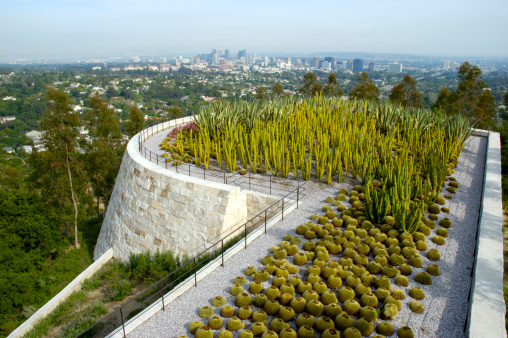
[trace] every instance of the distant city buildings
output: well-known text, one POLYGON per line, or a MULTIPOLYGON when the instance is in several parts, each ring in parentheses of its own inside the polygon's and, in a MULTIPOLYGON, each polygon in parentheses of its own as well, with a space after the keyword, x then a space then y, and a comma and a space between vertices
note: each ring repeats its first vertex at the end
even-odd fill
POLYGON ((363 69, 363 60, 359 59, 354 59, 353 62, 353 72, 361 72, 363 69))
POLYGON ((402 64, 396 62, 394 63, 389 63, 388 66, 388 72, 393 73, 401 73, 402 71, 402 64))
POLYGON ((315 57, 313 58, 314 62, 313 61, 314 67, 315 69, 319 69, 320 65, 320 61, 319 57, 315 57))
POLYGON ((448 71, 456 71, 460 67, 459 63, 455 61, 445 60, 444 63, 443 70, 448 71))
POLYGON ((374 62, 369 62, 368 66, 368 70, 369 72, 373 72, 374 70, 374 62))

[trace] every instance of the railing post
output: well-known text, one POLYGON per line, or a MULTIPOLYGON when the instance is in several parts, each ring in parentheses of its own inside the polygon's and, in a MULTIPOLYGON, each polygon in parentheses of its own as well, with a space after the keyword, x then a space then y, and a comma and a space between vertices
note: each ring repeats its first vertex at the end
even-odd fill
POLYGON ((270 196, 272 193, 272 176, 270 176, 270 196))
POLYGON ((206 171, 207 170, 203 169, 204 179, 206 179, 206 171))
POLYGON ((195 256, 193 261, 194 261, 193 267, 194 271, 195 287, 197 287, 197 282, 196 267, 196 259, 195 256))
POLYGON ((251 176, 249 171, 249 190, 251 190, 251 176))
POLYGON ((296 207, 298 210, 299 196, 299 182, 298 180, 297 195, 297 203, 296 207))
POLYGON ((158 161, 158 156, 159 158, 158 154, 156 158, 157 160, 157 166, 159 164, 158 161))
POLYGON ((226 175, 225 171, 223 171, 224 177, 224 184, 226 184, 226 175))
POLYGON ((149 150, 150 154, 150 163, 152 160, 152 152, 150 151, 149 150))
POLYGON ((175 163, 176 171, 178 174, 178 162, 175 163))
POLYGON ((245 250, 247 246, 247 232, 246 227, 247 223, 245 223, 244 225, 244 229, 245 245, 245 250))
POLYGON ((125 338, 126 336, 124 321, 122 307, 120 307, 121 321, 122 321, 123 337, 125 338))
POLYGON ((189 164, 188 167, 189 176, 191 176, 191 167, 189 164))
POLYGON ((165 162, 166 170, 167 168, 167 163, 168 163, 166 158, 165 162))
POLYGON ((284 196, 282 199, 282 220, 284 220, 284 196))
POLYGON ((264 212, 265 213, 265 217, 264 232, 266 235, 267 231, 267 210, 266 208, 264 212))
POLYGON ((162 297, 162 301, 163 311, 165 311, 165 310, 164 295, 163 293, 162 297))
POLYGON ((222 262, 221 264, 223 268, 224 266, 224 241, 222 237, 221 242, 221 254, 222 262))

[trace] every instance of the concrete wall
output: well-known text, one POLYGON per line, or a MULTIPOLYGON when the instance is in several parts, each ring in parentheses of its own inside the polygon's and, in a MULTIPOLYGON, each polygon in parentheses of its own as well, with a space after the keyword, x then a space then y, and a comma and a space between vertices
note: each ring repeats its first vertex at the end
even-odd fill
POLYGON ((486 157, 485 172, 483 190, 483 198, 481 202, 481 215, 478 227, 478 233, 476 258, 472 284, 470 310, 468 321, 468 336, 477 338, 482 337, 506 337, 505 320, 505 305, 503 297, 503 235, 502 231, 503 219, 501 182, 501 146, 499 133, 482 131, 488 135, 488 145, 486 157))
POLYGON ((82 282, 86 279, 91 277, 108 262, 113 258, 113 250, 109 249, 84 271, 79 275, 61 291, 15 330, 8 336, 9 338, 20 337, 28 332, 41 320, 48 315, 60 304, 68 298, 72 293, 80 290, 82 282))
MULTIPOLYGON (((151 252, 170 250, 177 254, 185 254, 191 256, 197 254, 277 200, 273 197, 249 191, 243 191, 238 187, 207 181, 171 171, 156 165, 143 157, 138 150, 138 134, 130 140, 126 149, 94 253, 97 258, 109 249, 113 247, 115 259, 128 260, 130 253, 151 252)), ((171 125, 188 122, 189 117, 157 126, 154 131, 164 129, 171 125)))

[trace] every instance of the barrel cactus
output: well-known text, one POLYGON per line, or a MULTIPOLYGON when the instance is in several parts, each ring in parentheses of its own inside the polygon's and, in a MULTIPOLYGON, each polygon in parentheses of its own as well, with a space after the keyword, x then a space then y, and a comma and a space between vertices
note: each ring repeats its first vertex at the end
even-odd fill
MULTIPOLYGON (((232 306, 228 305, 224 305, 220 310, 220 315, 225 318, 229 318, 233 317, 235 313, 235 309, 232 306)), ((208 325, 209 326, 211 327, 212 326, 208 325)))
POLYGON ((421 284, 426 285, 431 285, 432 283, 432 277, 429 273, 425 272, 419 272, 419 273, 415 275, 415 281, 416 281, 421 284))
POLYGON ((217 308, 223 306, 227 302, 225 298, 221 296, 215 296, 211 301, 211 305, 217 308))
POLYGON ((207 326, 203 326, 203 327, 198 328, 196 332, 195 333, 195 338, 213 338, 214 336, 214 334, 211 328, 207 326))
POLYGON ((390 336, 394 334, 394 329, 391 323, 387 321, 383 321, 379 323, 378 323, 376 327, 376 332, 382 335, 386 336, 390 336))
POLYGON ((317 331, 322 332, 323 332, 328 329, 333 329, 335 326, 334 321, 328 317, 326 316, 321 316, 323 317, 318 318, 315 324, 317 331))
POLYGON ((251 308, 247 306, 245 306, 238 309, 237 314, 238 318, 243 320, 251 318, 253 312, 251 308))
POLYGON ((410 308, 412 312, 419 314, 422 314, 424 312, 424 308, 422 304, 420 302, 416 301, 412 301, 409 305, 410 308))
POLYGON ((198 329, 204 326, 204 324, 200 321, 194 321, 189 324, 189 328, 188 329, 191 334, 195 334, 198 329))
POLYGON ((314 338, 315 334, 313 328, 310 326, 304 325, 306 326, 301 326, 298 330, 298 337, 301 338, 314 338))
POLYGON ((223 324, 222 318, 216 315, 211 317, 210 318, 207 326, 213 330, 217 330, 221 328, 223 324))
POLYGON ((400 338, 413 338, 414 336, 414 334, 411 328, 407 326, 406 326, 399 328, 397 332, 397 336, 400 338))
POLYGON ((229 319, 226 325, 227 330, 232 331, 237 331, 245 327, 241 320, 237 317, 233 317, 229 319))
POLYGON ((347 313, 343 312, 335 318, 335 324, 337 329, 342 330, 346 330, 346 329, 354 326, 355 322, 354 318, 349 316, 347 313))
POLYGON ((205 319, 210 317, 214 314, 214 310, 213 308, 208 306, 201 307, 198 313, 198 316, 201 318, 205 318, 205 319))
POLYGON ((250 295, 247 293, 243 292, 243 293, 237 295, 235 301, 235 305, 239 307, 248 306, 252 303, 252 299, 250 295))

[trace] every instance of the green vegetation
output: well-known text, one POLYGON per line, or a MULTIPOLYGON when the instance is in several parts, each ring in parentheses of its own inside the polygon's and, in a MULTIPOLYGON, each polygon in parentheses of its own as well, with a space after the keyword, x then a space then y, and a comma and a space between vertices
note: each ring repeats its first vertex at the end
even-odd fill
POLYGON ((181 259, 170 252, 162 253, 157 252, 156 254, 144 253, 131 256, 128 263, 123 263, 113 260, 108 263, 92 277, 84 281, 82 290, 74 293, 32 329, 25 337, 35 338, 44 336, 65 337, 73 337, 97 322, 101 317, 126 301, 131 296, 135 295, 150 284, 161 279, 182 265, 181 259))
MULTIPOLYGON (((439 278, 439 266, 433 263, 424 268, 421 257, 427 249, 416 249, 416 242, 425 240, 430 233, 416 232, 412 235, 394 227, 393 217, 385 217, 382 222, 368 222, 369 215, 366 211, 367 203, 353 198, 363 194, 369 195, 368 189, 379 189, 379 182, 375 182, 373 187, 356 186, 350 191, 341 190, 336 199, 328 197, 326 202, 333 206, 336 201, 352 206, 338 209, 340 215, 330 214, 332 207, 328 205, 322 208, 323 217, 311 217, 314 221, 299 225, 295 229, 296 236, 288 235, 263 258, 259 268, 252 266, 246 268, 244 277, 236 277, 229 293, 235 297, 235 306, 227 305, 224 297, 218 296, 212 299, 209 306, 202 307, 199 311, 200 320, 191 322, 188 328, 190 335, 201 337, 228 334, 232 331, 240 331, 239 337, 288 335, 294 337, 312 337, 317 333, 327 337, 350 336, 354 337, 369 336, 375 331, 381 335, 392 335, 397 331, 400 337, 413 337, 413 330, 407 326, 394 328, 391 322, 402 311, 411 311, 416 315, 423 314, 426 310, 419 301, 425 297, 424 289, 415 287, 408 291, 396 289, 395 285, 407 286, 411 268, 402 263, 408 258, 415 271, 413 279, 424 287, 432 284, 433 278, 439 278), (312 229, 318 238, 308 239, 301 252, 289 250, 291 246, 288 241, 304 235, 306 229, 312 229), (401 300, 408 297, 414 298, 404 309, 401 300), (315 256, 309 261, 299 261, 302 256, 315 256), (267 281, 272 285, 268 288, 263 289, 262 281, 267 281), (244 325, 234 316, 236 314, 248 323, 244 325), (400 270, 387 263, 388 252, 390 264, 400 265, 400 270), (247 292, 240 286, 251 283, 247 292), (289 327, 291 322, 295 324, 297 333, 289 327), (213 307, 218 308, 220 315, 214 315, 213 307), (335 219, 343 219, 344 223, 335 223, 335 219), (349 195, 349 201, 344 200, 344 195, 349 195), (380 267, 376 270, 370 268, 375 265, 380 267), (325 222, 314 222, 325 218, 325 222)), ((423 226, 425 218, 421 213, 418 217, 418 226, 423 226)), ((384 204, 388 202, 388 196, 374 197, 384 204)), ((384 207, 380 214, 369 212, 379 218, 385 212, 384 207)))
POLYGON ((92 260, 91 252, 95 243, 101 222, 93 219, 80 227, 78 235, 81 239, 83 244, 79 249, 69 249, 72 242, 72 231, 64 224, 59 222, 57 216, 52 209, 47 207, 44 199, 36 193, 25 190, 6 191, 0 189, 0 289, 1 299, 0 314, 0 336, 5 336, 14 329, 61 290, 66 285, 91 264, 92 260))

